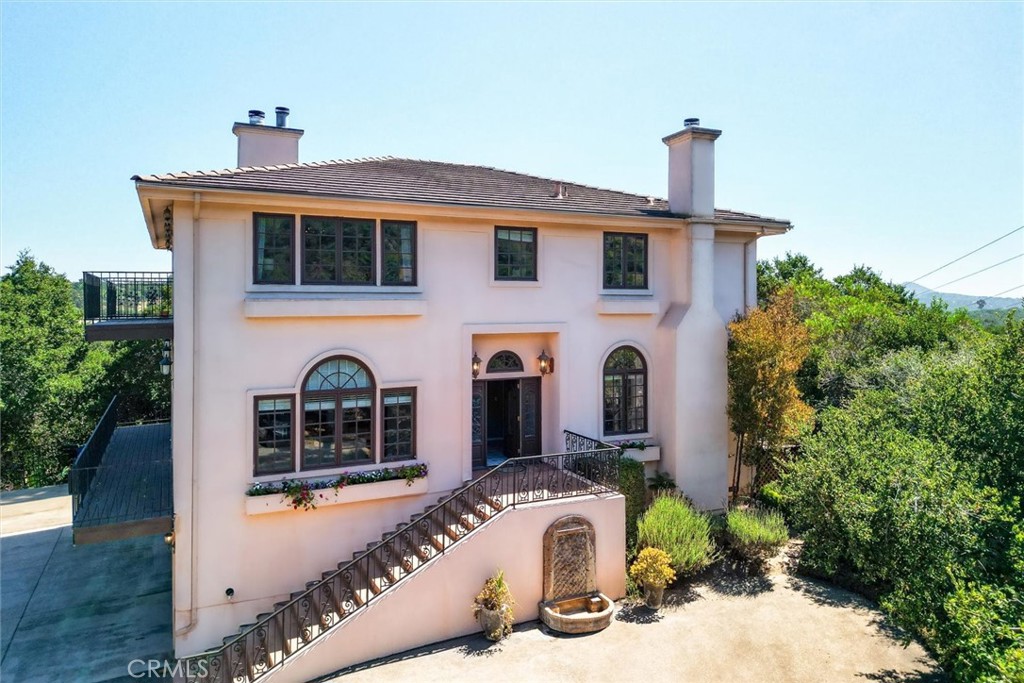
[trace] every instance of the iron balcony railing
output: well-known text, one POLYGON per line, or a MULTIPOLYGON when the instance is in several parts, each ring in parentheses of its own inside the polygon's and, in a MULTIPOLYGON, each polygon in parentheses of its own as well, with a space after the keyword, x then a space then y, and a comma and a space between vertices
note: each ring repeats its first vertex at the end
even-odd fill
POLYGON ((114 396, 94 430, 87 441, 79 450, 72 464, 69 476, 69 491, 72 501, 72 520, 76 519, 81 503, 89 491, 100 465, 112 435, 117 426, 117 420, 120 401, 119 396, 114 396))
POLYGON ((171 272, 83 272, 83 293, 84 315, 86 323, 114 320, 136 320, 170 318, 172 314, 173 278, 171 272))
POLYGON ((237 636, 225 638, 221 647, 178 660, 175 678, 190 683, 249 683, 269 673, 358 610, 382 596, 391 587, 444 554, 467 535, 507 509, 535 502, 617 492, 620 448, 566 430, 565 435, 566 453, 510 459, 451 494, 383 537, 381 541, 314 581, 266 614, 258 615, 256 623, 245 625, 237 636))

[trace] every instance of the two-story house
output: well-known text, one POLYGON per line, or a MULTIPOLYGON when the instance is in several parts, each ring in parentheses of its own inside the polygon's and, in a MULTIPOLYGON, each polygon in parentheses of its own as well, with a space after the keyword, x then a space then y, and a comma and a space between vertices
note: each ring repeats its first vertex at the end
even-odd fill
POLYGON ((568 514, 584 515, 596 531, 597 584, 612 599, 624 595, 624 502, 603 470, 618 453, 607 444, 644 440, 686 496, 705 509, 722 508, 727 500, 730 440, 726 409, 726 321, 756 304, 756 239, 789 230, 789 222, 714 207, 714 145, 720 133, 692 119, 668 138, 668 200, 476 166, 389 157, 301 163, 297 151, 303 131, 286 126, 287 110, 278 109, 277 126, 263 124, 261 111, 232 128, 239 141, 237 168, 133 177, 153 248, 173 250, 173 343, 166 363, 173 368, 173 594, 175 654, 208 679, 257 678, 269 672, 283 680, 306 680, 361 661, 475 631, 469 605, 486 577, 502 567, 516 595, 519 620, 536 618, 541 593, 542 535, 552 522, 568 514))

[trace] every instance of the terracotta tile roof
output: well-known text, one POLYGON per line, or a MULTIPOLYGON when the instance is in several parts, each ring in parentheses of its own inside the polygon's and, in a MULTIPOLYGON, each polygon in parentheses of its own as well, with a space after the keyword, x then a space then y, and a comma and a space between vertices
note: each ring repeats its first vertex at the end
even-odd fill
MULTIPOLYGON (((165 174, 133 176, 133 180, 164 185, 333 197, 511 209, 518 209, 641 217, 672 217, 667 200, 512 172, 489 167, 390 157, 370 158, 165 174)), ((789 226, 787 221, 717 208, 715 217, 742 222, 767 223, 789 226)))

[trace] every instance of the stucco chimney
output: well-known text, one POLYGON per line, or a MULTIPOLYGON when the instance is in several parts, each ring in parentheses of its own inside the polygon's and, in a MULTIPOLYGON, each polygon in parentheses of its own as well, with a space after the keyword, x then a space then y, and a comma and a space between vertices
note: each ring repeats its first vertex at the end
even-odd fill
POLYGON ((689 118, 684 121, 684 129, 662 139, 669 148, 669 177, 668 192, 669 204, 671 212, 689 216, 712 217, 714 213, 714 143, 721 134, 720 130, 701 127, 699 119, 689 118))
POLYGON ((264 166, 297 163, 299 139, 303 136, 304 130, 284 127, 285 119, 288 113, 286 108, 280 106, 277 110, 277 126, 266 126, 262 124, 264 113, 259 110, 249 110, 249 123, 236 122, 231 130, 238 137, 237 167, 264 166))

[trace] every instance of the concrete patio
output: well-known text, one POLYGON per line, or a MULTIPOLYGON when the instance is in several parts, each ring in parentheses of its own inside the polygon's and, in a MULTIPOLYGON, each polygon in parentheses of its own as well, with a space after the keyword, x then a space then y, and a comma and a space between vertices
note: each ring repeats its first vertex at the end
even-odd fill
POLYGON ((337 683, 450 683, 454 681, 591 683, 660 680, 688 683, 733 683, 743 681, 790 683, 869 683, 938 683, 947 679, 924 649, 914 641, 904 648, 898 631, 887 624, 882 614, 865 599, 829 585, 794 576, 779 574, 744 578, 715 576, 684 590, 676 589, 666 592, 666 606, 657 612, 621 603, 611 626, 598 633, 580 636, 559 635, 534 622, 517 626, 511 637, 495 645, 478 635, 428 646, 352 668, 322 680, 337 683))
POLYGON ((76 547, 71 542, 70 500, 65 486, 0 494, 0 660, 0 676, 5 682, 40 681, 124 682, 138 680, 128 675, 131 660, 166 659, 171 653, 171 601, 170 550, 159 535, 76 547))

